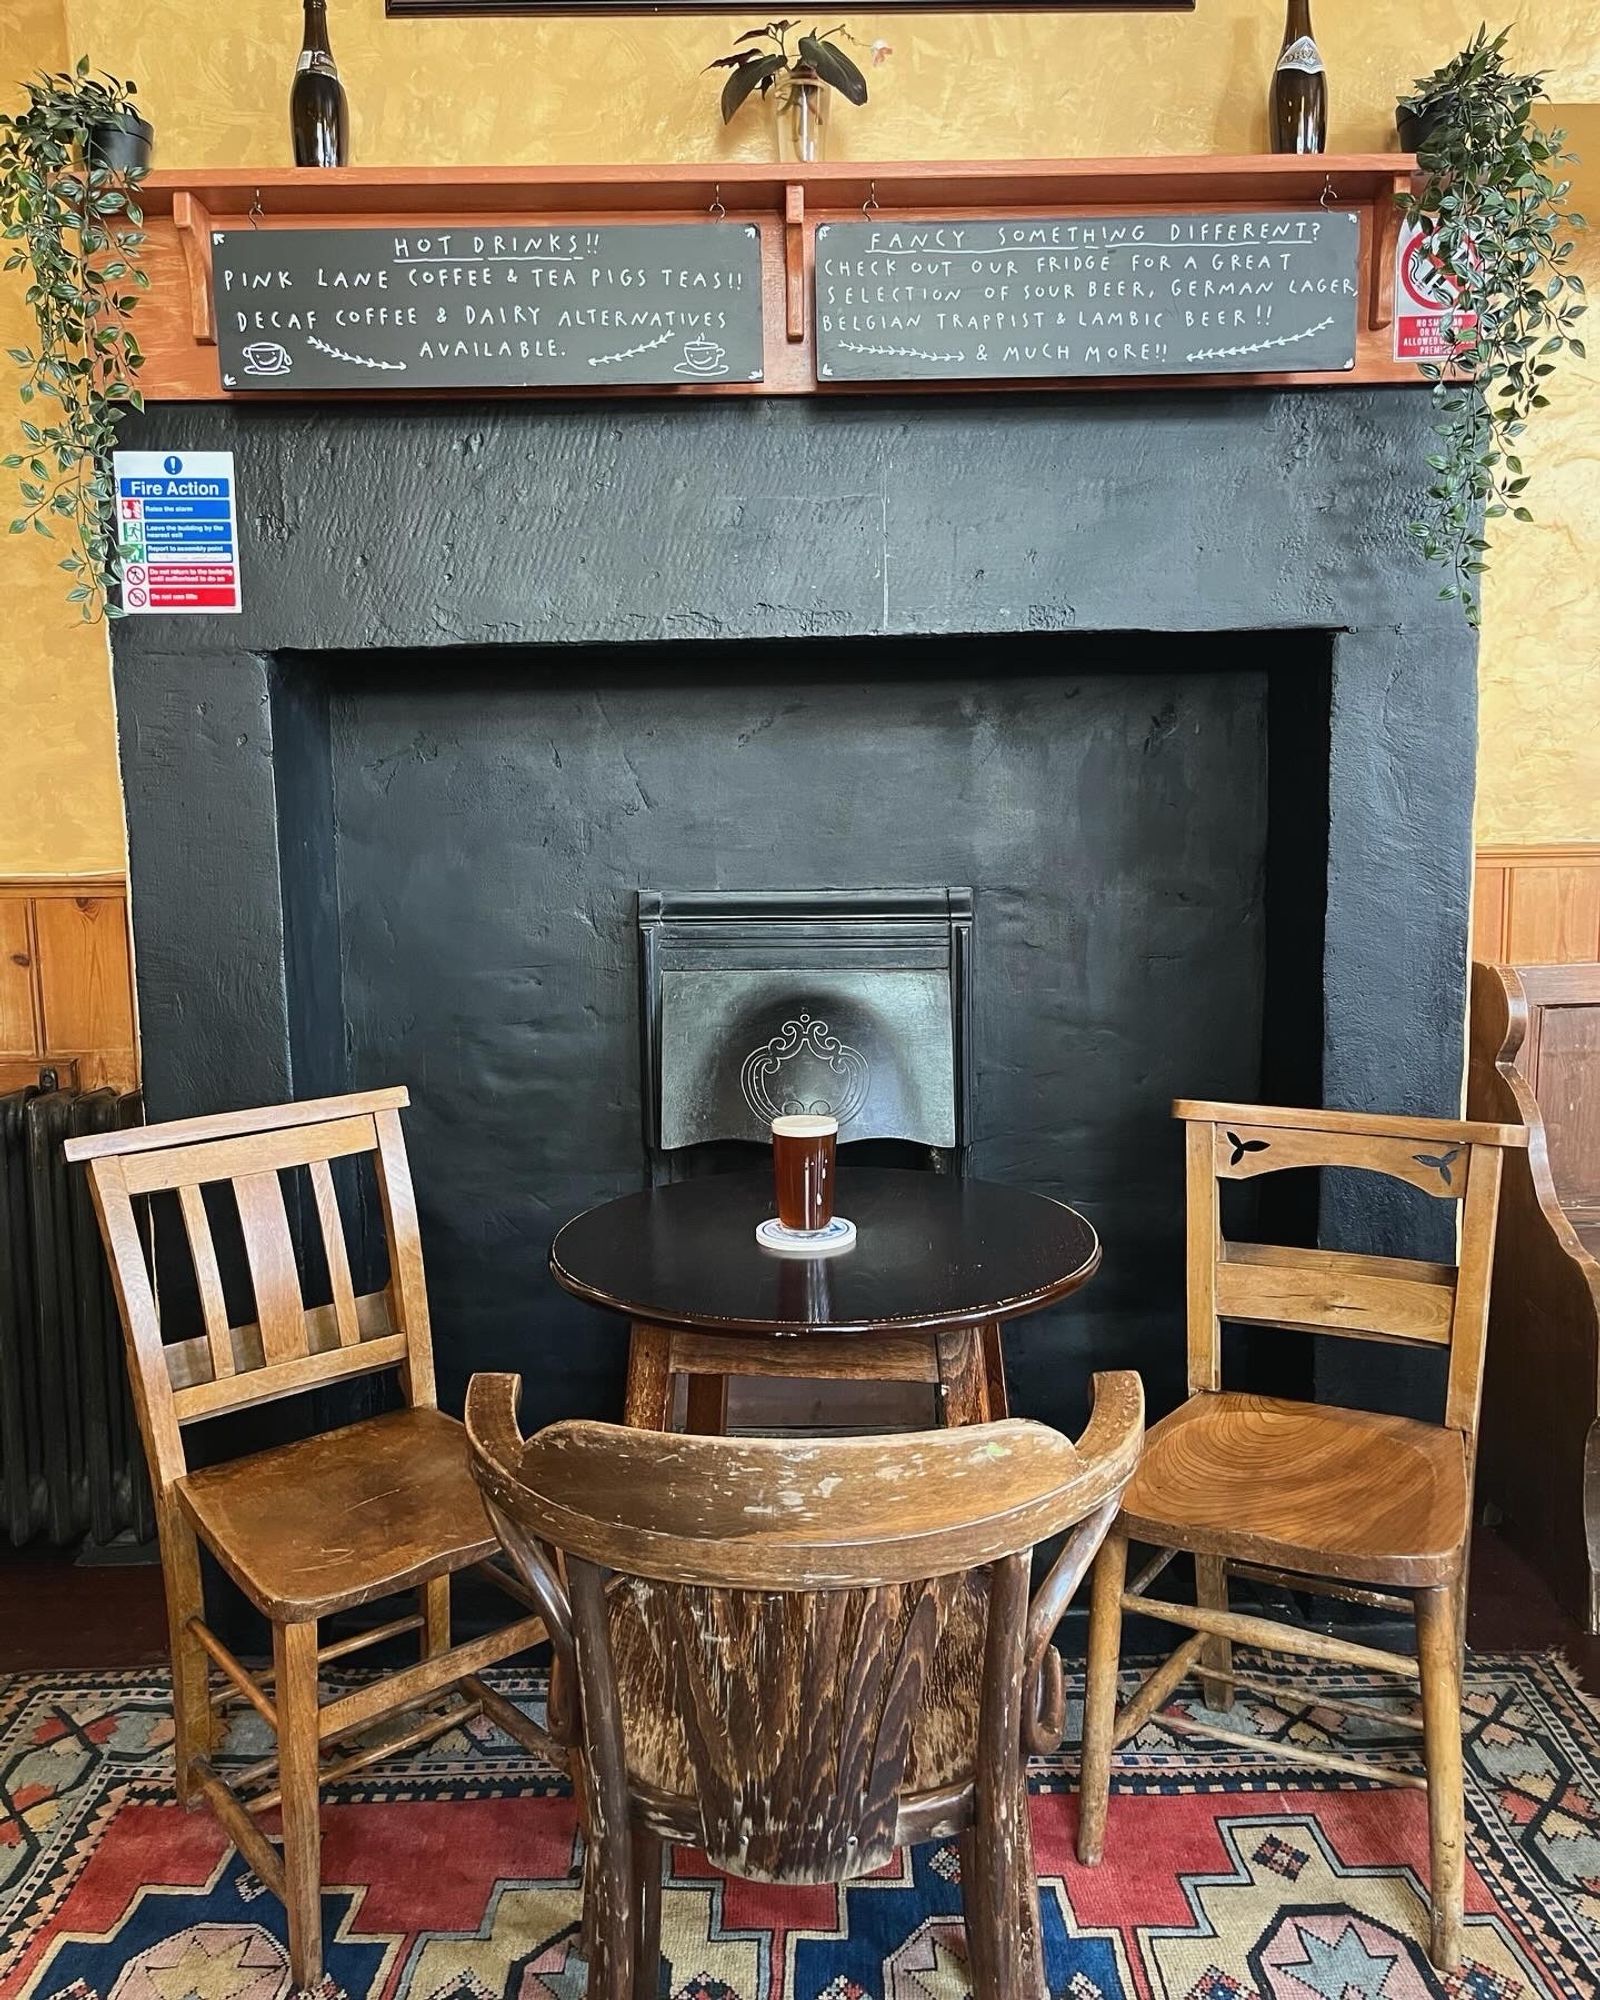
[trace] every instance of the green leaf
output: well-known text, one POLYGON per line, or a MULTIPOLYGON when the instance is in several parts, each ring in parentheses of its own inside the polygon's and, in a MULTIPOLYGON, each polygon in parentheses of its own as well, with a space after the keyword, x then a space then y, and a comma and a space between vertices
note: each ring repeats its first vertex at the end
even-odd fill
POLYGON ((800 58, 814 69, 819 77, 853 104, 859 106, 867 102, 868 89, 865 77, 852 61, 832 43, 823 40, 813 33, 799 38, 798 49, 800 58))
POLYGON ((729 122, 758 84, 777 71, 788 67, 782 54, 768 54, 746 62, 732 72, 725 82, 721 96, 721 115, 724 123, 729 122))

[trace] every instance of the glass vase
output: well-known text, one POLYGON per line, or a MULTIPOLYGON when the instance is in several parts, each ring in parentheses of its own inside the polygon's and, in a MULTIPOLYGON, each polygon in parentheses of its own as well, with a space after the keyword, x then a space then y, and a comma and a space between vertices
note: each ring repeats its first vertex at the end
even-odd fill
POLYGON ((819 77, 795 71, 778 83, 771 94, 777 126, 777 148, 779 162, 816 163, 825 158, 828 105, 831 92, 819 77))

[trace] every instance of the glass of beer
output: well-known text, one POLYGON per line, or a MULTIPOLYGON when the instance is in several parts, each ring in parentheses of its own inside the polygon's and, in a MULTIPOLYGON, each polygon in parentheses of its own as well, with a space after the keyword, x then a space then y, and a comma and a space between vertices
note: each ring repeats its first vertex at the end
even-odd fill
POLYGON ((771 1123, 775 1183, 778 1219, 786 1230, 814 1233, 827 1227, 833 1218, 835 1168, 838 1121, 831 1115, 794 1114, 777 1117, 771 1123))

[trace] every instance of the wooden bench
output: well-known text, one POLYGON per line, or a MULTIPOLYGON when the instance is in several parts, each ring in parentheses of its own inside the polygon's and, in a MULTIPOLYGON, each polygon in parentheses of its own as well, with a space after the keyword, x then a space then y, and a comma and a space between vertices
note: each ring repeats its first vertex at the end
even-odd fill
POLYGON ((1523 1123, 1530 1134, 1527 1149, 1506 1159, 1491 1307, 1479 1473, 1479 1496, 1504 1513, 1506 1534, 1547 1580, 1564 1607, 1592 1632, 1600 1631, 1600 963, 1520 967, 1478 962, 1473 966, 1468 1111, 1473 1118, 1523 1123))

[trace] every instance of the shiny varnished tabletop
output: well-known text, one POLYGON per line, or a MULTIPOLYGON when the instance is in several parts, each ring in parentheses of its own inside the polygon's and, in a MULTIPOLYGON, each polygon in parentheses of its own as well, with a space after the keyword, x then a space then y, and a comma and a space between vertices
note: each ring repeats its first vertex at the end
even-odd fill
POLYGON ((549 1255, 552 1274, 567 1291, 642 1323, 717 1333, 766 1336, 927 1332, 987 1325, 1037 1310, 1069 1295, 1092 1275, 1101 1259, 1098 1238, 1086 1219, 1057 1201, 1021 1188, 921 1171, 853 1168, 843 1155, 837 1209, 858 1225, 856 1246, 829 1258, 791 1258, 763 1250, 754 1239, 756 1225, 774 1212, 771 1172, 702 1177, 620 1198, 577 1217, 559 1230, 549 1255))

